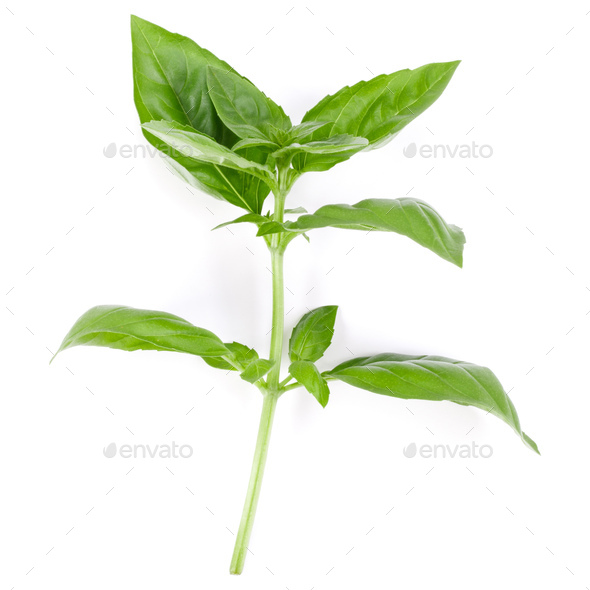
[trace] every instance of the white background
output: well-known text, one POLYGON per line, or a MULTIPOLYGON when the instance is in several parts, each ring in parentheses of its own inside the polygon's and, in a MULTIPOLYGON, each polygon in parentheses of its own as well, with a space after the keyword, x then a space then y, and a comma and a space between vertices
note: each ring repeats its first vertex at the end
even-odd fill
POLYGON ((12 1, 0 10, 2 54, 2 293, 1 524, 1 589, 208 589, 479 588, 583 589, 590 586, 588 527, 588 345, 590 309, 588 170, 590 3, 497 2, 489 6, 471 2, 341 3, 122 1, 101 3, 12 1), (92 305, 114 303, 173 312, 228 339, 248 343, 267 355, 271 300, 267 253, 250 226, 210 232, 212 227, 239 214, 233 207, 188 189, 168 173, 159 157, 104 157, 107 144, 144 146, 133 103, 129 22, 130 12, 192 38, 227 61, 285 107, 295 122, 324 95, 372 75, 435 61, 464 60, 441 99, 386 148, 356 157, 324 174, 309 173, 297 183, 289 202, 313 210, 328 203, 411 196, 426 200, 467 233, 465 264, 462 271, 404 238, 391 234, 316 230, 310 244, 297 239, 286 256, 287 331, 309 307, 340 304, 334 343, 320 366, 325 369, 354 355, 386 351, 440 354, 491 366, 510 392, 526 431, 540 444, 541 458, 529 451, 503 422, 469 407, 385 398, 335 382, 326 410, 300 389, 280 399, 257 520, 244 575, 231 578, 227 572, 249 472, 261 401, 256 389, 187 355, 81 348, 66 352, 49 368, 50 355, 74 320, 92 305), (192 459, 106 459, 101 450, 108 444, 169 444, 173 441, 194 447, 192 459), (492 459, 404 458, 402 448, 409 444, 490 444, 492 459), (490 145, 492 158, 405 158, 401 150, 410 145, 490 145))

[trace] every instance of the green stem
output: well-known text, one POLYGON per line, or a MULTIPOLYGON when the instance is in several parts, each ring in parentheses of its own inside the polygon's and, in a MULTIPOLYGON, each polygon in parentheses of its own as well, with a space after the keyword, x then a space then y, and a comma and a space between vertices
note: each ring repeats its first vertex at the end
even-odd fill
MULTIPOLYGON (((260 493, 276 404, 282 388, 279 384, 283 343, 284 313, 283 255, 286 247, 281 241, 281 234, 272 234, 269 246, 271 256, 272 288, 273 297, 272 330, 270 348, 270 359, 274 364, 268 375, 266 390, 264 394, 262 412, 249 483, 230 568, 230 574, 241 574, 244 566, 260 493)), ((284 184, 285 170, 279 170, 279 188, 275 193, 275 204, 273 220, 283 222, 284 204, 287 190, 284 184)))
MULTIPOLYGON (((271 392, 278 392, 279 386, 283 342, 284 320, 284 296, 283 273, 283 250, 277 245, 271 249, 271 266, 273 290, 273 300, 272 329, 270 349, 270 360, 275 363, 268 375, 267 383, 268 387, 271 392)), ((281 234, 275 234, 277 237, 281 234)))
POLYGON ((275 393, 269 392, 264 396, 260 423, 250 479, 239 529, 230 566, 230 574, 242 574, 246 557, 262 483, 263 476, 268 450, 270 437, 276 404, 278 397, 275 393))

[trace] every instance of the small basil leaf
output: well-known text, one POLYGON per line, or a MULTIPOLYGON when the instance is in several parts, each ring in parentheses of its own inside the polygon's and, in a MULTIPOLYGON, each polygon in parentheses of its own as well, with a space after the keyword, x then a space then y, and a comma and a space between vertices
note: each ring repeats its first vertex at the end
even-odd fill
POLYGON ((287 231, 285 228, 284 224, 273 220, 268 220, 259 226, 259 229, 256 235, 260 237, 261 236, 277 233, 282 233, 287 231))
POLYGON ((272 361, 265 359, 257 359, 252 361, 240 375, 241 378, 250 383, 255 383, 270 371, 270 370, 274 364, 272 361))
POLYGON ((225 222, 213 228, 215 230, 234 224, 245 223, 253 223, 260 227, 262 225, 268 222, 270 220, 266 217, 258 214, 250 213, 237 218, 231 221, 225 222))
POLYGON ((488 368, 465 362, 437 356, 415 356, 385 353, 369 357, 356 358, 341 364, 329 371, 322 373, 324 377, 343 381, 351 385, 376 393, 406 399, 417 399, 437 401, 449 401, 463 405, 473 406, 493 414, 511 426, 527 446, 539 454, 537 446, 521 429, 519 420, 513 404, 493 372, 488 368))
MULTIPOLYGON (((225 356, 230 358, 234 364, 245 367, 253 361, 258 359, 258 354, 254 349, 242 344, 235 342, 230 343, 224 343, 225 347, 229 350, 229 354, 225 355, 225 356)), ((203 357, 203 360, 209 365, 215 368, 226 370, 239 370, 222 357, 203 357)))
POLYGON ((283 223, 282 230, 303 232, 316 228, 330 227, 368 231, 372 230, 394 232, 408 237, 443 258, 461 267, 465 237, 461 229, 453 225, 447 224, 439 214, 428 204, 420 200, 408 198, 392 199, 368 199, 353 205, 338 204, 321 207, 314 214, 302 215, 296 221, 283 223))
MULTIPOLYGON (((361 137, 355 137, 350 135, 342 134, 328 138, 327 140, 314 141, 307 143, 293 143, 278 150, 273 153, 273 157, 277 158, 294 155, 298 153, 327 154, 339 154, 346 153, 348 158, 364 148, 369 144, 368 139, 361 137)), ((317 164, 314 170, 321 171, 317 164)), ((305 171, 311 171, 310 167, 305 171)))
POLYGON ((295 142, 308 137, 311 134, 318 129, 319 129, 328 125, 332 125, 332 122, 328 121, 308 121, 295 126, 288 132, 287 136, 288 142, 295 142))
POLYGON ((120 306, 106 305, 91 308, 78 319, 65 337, 55 356, 60 352, 69 348, 82 345, 106 347, 128 351, 149 350, 182 352, 204 357, 225 355, 230 352, 217 336, 209 331, 195 326, 180 317, 168 313, 120 306))
POLYGON ((227 69, 209 67, 207 71, 207 82, 210 96, 215 106, 216 111, 226 126, 241 138, 273 139, 269 132, 272 125, 282 130, 287 130, 291 128, 290 120, 281 107, 275 103, 250 82, 227 69))
MULTIPOLYGON (((405 69, 388 75, 380 75, 368 81, 361 81, 351 87, 346 86, 335 94, 326 97, 303 116, 303 122, 316 121, 332 121, 332 126, 323 126, 312 134, 312 141, 323 140, 342 133, 368 138, 371 148, 380 147, 389 141, 398 132, 435 102, 445 89, 460 61, 428 64, 414 70, 405 69)), ((329 163, 325 155, 303 154, 295 157, 292 167, 301 172, 318 169, 315 160, 322 160, 322 170, 329 163)), ((332 165, 342 161, 336 156, 332 165)))
POLYGON ((315 365, 315 364, 309 361, 296 361, 291 364, 289 368, 289 373, 295 378, 297 382, 304 386, 308 392, 312 394, 323 407, 327 405, 329 398, 330 391, 327 383, 315 365))
MULTIPOLYGON (((206 71, 208 64, 229 71, 230 66, 188 38, 174 33, 138 17, 131 16, 131 25, 133 56, 134 99, 141 124, 154 120, 168 120, 189 126, 209 136, 229 149, 239 139, 220 119, 208 94, 206 71)), ((169 168, 192 186, 214 197, 259 214, 270 189, 267 184, 243 171, 227 169, 220 170, 218 166, 186 158, 174 152, 166 158, 169 168)), ((167 145, 144 129, 144 135, 151 144, 166 154, 167 145)), ((246 153, 245 158, 262 163, 266 162, 268 153, 246 153)))
POLYGON ((303 316, 293 330, 289 343, 289 357, 292 362, 303 360, 314 362, 321 358, 331 343, 334 331, 334 327, 338 306, 325 306, 312 310, 303 316))
POLYGON ((255 147, 259 147, 267 149, 270 151, 275 151, 280 147, 274 142, 266 139, 256 138, 247 138, 239 141, 232 146, 232 151, 236 151, 247 148, 255 147))
POLYGON ((272 171, 269 167, 247 159, 237 154, 233 151, 221 145, 207 135, 200 133, 191 127, 168 121, 152 121, 141 126, 186 158, 238 170, 243 170, 261 179, 270 186, 274 186, 274 176, 272 171))
POLYGON ((285 209, 284 213, 287 214, 300 214, 307 213, 307 210, 303 207, 296 207, 298 208, 286 209, 285 209))

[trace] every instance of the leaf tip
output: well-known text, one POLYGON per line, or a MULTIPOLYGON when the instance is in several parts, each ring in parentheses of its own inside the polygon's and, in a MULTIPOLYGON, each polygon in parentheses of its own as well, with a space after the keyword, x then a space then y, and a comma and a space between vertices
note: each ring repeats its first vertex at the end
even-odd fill
POLYGON ((541 454, 536 443, 529 437, 526 433, 522 432, 522 439, 526 446, 527 446, 537 454, 540 456, 541 454))

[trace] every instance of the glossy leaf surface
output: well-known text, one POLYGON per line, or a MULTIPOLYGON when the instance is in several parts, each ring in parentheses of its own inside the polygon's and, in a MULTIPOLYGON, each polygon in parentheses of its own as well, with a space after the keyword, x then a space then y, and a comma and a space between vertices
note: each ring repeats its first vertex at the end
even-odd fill
POLYGON ((406 399, 417 399, 437 401, 449 401, 463 405, 473 406, 495 415, 512 427, 526 445, 538 453, 536 444, 521 429, 519 420, 514 406, 498 380, 490 369, 470 363, 437 356, 415 356, 385 353, 369 357, 356 358, 345 362, 331 370, 323 373, 324 377, 341 380, 351 385, 376 393, 406 399))
MULTIPOLYGON (((230 149, 239 139, 220 119, 208 94, 207 77, 207 66, 229 70, 230 66, 188 38, 171 32, 136 16, 131 16, 131 25, 133 56, 134 100, 142 124, 154 120, 166 120, 189 126, 209 136, 222 145, 230 149)), ((217 165, 193 160, 175 154, 170 156, 174 163, 172 167, 178 175, 193 186, 217 198, 254 212, 260 212, 264 201, 271 189, 260 179, 238 170, 221 168, 217 165)), ((268 155, 253 148, 240 155, 264 165, 268 155)), ((164 142, 144 130, 145 138, 167 155, 169 150, 164 142)))
MULTIPOLYGON (((415 118, 432 105, 445 89, 459 63, 453 62, 428 64, 414 70, 404 69, 388 75, 380 75, 368 81, 362 81, 350 87, 346 86, 336 93, 325 98, 303 116, 303 122, 320 121, 330 121, 333 125, 323 126, 311 134, 311 141, 324 140, 336 135, 345 134, 366 138, 372 148, 383 145, 415 118)), ((294 157, 293 167, 300 172, 316 170, 325 170, 343 160, 336 154, 332 161, 324 155, 305 154, 294 157)))
POLYGON ((330 139, 319 141, 314 141, 307 143, 294 143, 286 146, 272 153, 273 158, 289 157, 301 153, 308 153, 320 155, 347 154, 346 158, 365 148, 369 144, 367 139, 343 134, 329 138, 330 139))
POLYGON ((272 367, 275 364, 269 360, 265 359, 256 359, 251 362, 241 374, 241 378, 250 383, 254 383, 260 379, 269 372, 272 367))
POLYGON ((338 306, 324 306, 315 309, 305 314, 294 328, 289 343, 289 357, 292 362, 299 361, 310 361, 314 362, 321 358, 331 343, 334 331, 334 327, 338 306))
POLYGON ((353 205, 338 204, 323 206, 313 214, 302 215, 295 221, 286 221, 280 227, 264 225, 264 233, 276 233, 283 230, 305 232, 317 228, 330 227, 369 231, 373 230, 394 232, 408 237, 424 247, 429 249, 444 259, 461 267, 463 260, 463 247, 465 243, 465 237, 461 229, 446 222, 431 206, 420 200, 408 198, 392 199, 368 199, 353 205))
POLYGON ((327 405, 330 393, 328 385, 326 381, 313 362, 307 361, 296 361, 289 366, 289 373, 295 378, 297 382, 304 386, 308 392, 312 394, 323 407, 327 405))
POLYGON ((198 132, 191 127, 168 121, 152 121, 142 125, 143 128, 178 152, 184 157, 189 159, 239 170, 244 170, 266 182, 269 186, 273 186, 274 182, 273 172, 269 167, 250 160, 221 145, 206 135, 198 132))
POLYGON ((257 352, 252 348, 240 343, 234 342, 230 343, 224 343, 224 346, 228 349, 229 353, 224 356, 232 361, 234 365, 230 364, 228 361, 221 357, 203 357, 203 360, 209 365, 215 368, 230 371, 243 370, 253 361, 259 358, 257 352))
POLYGON ((216 110, 223 123, 239 137, 244 139, 251 138, 273 140, 271 128, 275 127, 280 130, 287 130, 291 128, 290 120, 281 107, 276 104, 249 81, 236 74, 228 68, 223 69, 210 67, 207 70, 207 77, 208 91, 216 110))
POLYGON ((221 356, 230 352, 216 335, 209 331, 195 326, 180 317, 168 313, 120 306, 105 305, 91 308, 77 320, 64 339, 56 354, 66 349, 81 345, 106 347, 128 351, 143 350, 171 351, 191 354, 199 356, 221 356))

